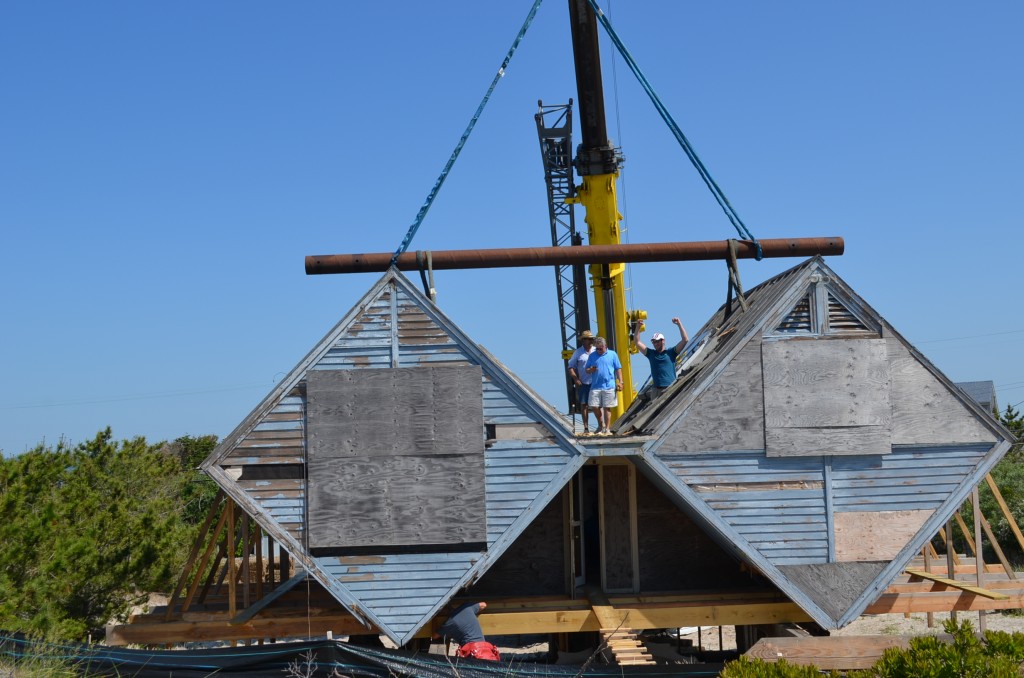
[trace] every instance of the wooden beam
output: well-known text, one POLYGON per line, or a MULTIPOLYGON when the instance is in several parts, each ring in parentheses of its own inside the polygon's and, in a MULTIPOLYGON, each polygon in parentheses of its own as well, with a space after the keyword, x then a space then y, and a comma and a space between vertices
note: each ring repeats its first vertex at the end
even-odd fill
POLYGON ((233 617, 230 623, 234 625, 240 624, 248 621, 269 605, 285 594, 292 588, 299 583, 305 580, 307 573, 303 570, 289 580, 275 589, 266 596, 262 598, 233 617))
POLYGON ((160 645, 170 642, 175 643, 218 640, 231 641, 266 638, 306 638, 312 635, 324 635, 329 631, 336 635, 366 634, 372 632, 352 616, 345 614, 319 617, 271 618, 257 618, 243 624, 233 625, 228 621, 202 622, 190 622, 180 621, 152 624, 111 625, 106 628, 106 640, 109 645, 118 646, 131 644, 150 645, 160 645))
POLYGON ((905 570, 910 576, 929 580, 940 583, 952 588, 958 589, 988 598, 995 600, 1001 600, 1008 599, 1009 596, 986 589, 966 584, 957 580, 951 579, 921 570, 911 569, 905 570))
MULTIPOLYGON (((187 592, 181 608, 182 613, 187 611, 193 599, 204 571, 207 569, 211 555, 218 542, 225 527, 228 515, 228 505, 232 499, 227 498, 221 510, 221 516, 196 569, 193 580, 187 592)), ((172 601, 168 603, 167 615, 169 619, 173 611, 172 601)), ((211 572, 217 568, 214 564, 211 572)))
POLYGON ((762 638, 744 655, 772 663, 784 660, 790 664, 808 666, 812 665, 825 670, 845 671, 870 668, 879 660, 887 649, 894 648, 906 649, 910 647, 911 636, 857 636, 817 637, 812 636, 796 638, 782 637, 762 638))
POLYGON ((992 477, 991 474, 986 474, 986 481, 1004 516, 1005 517, 1021 548, 1024 549, 1024 537, 1014 517, 992 477))

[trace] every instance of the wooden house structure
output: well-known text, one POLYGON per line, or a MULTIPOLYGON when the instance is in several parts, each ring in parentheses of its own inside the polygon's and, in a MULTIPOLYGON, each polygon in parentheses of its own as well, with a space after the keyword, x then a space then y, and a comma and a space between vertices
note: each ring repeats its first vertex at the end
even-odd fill
MULTIPOLYGON (((569 423, 462 331, 396 269, 389 270, 202 464, 235 506, 298 565, 298 578, 283 570, 271 595, 247 598, 248 613, 236 613, 233 589, 230 623, 248 623, 271 601, 304 577, 337 633, 381 633, 399 645, 429 634, 453 598, 490 601, 485 631, 511 633, 657 628, 694 624, 717 625, 813 620, 826 629, 842 628, 878 602, 1012 444, 1009 432, 936 369, 816 256, 760 285, 718 313, 697 333, 677 366, 678 381, 653 402, 644 391, 607 438, 576 437, 569 423)), ((249 632, 255 637, 288 635, 273 624, 249 632)), ((180 619, 171 600, 165 619, 180 619)), ((1024 605, 1024 589, 1011 604, 1024 605)))

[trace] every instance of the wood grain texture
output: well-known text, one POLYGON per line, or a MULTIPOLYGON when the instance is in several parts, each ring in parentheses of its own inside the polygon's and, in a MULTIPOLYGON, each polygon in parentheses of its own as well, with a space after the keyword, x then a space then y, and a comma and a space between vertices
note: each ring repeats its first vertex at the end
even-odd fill
POLYGON ((765 412, 765 443, 768 456, 887 454, 891 449, 891 425, 892 411, 888 357, 885 339, 853 339, 790 340, 765 342, 762 347, 765 412))
POLYGON ((658 450, 660 454, 730 451, 764 449, 763 427, 764 416, 761 368, 761 341, 758 337, 753 339, 736 355, 720 376, 696 401, 688 410, 682 421, 671 430, 658 450))
POLYGON ((308 409, 308 439, 310 459, 313 464, 326 458, 380 454, 385 455, 483 452, 482 372, 478 366, 449 366, 442 368, 426 367, 414 368, 351 370, 318 370, 307 373, 308 409))
POLYGON ((888 564, 888 559, 874 562, 829 563, 779 566, 780 571, 818 606, 836 621, 841 617, 877 577, 888 564))
POLYGON ((600 467, 602 512, 601 518, 602 554, 604 574, 604 587, 606 591, 631 591, 633 587, 633 570, 631 522, 631 507, 629 487, 629 467, 605 465, 600 467))
POLYGON ((981 442, 996 443, 996 436, 978 421, 975 415, 968 409, 950 392, 949 388, 928 371, 911 353, 897 337, 890 337, 885 340, 892 369, 893 393, 893 444, 948 444, 981 442))
POLYGON ((859 511, 835 513, 834 518, 835 530, 836 558, 839 562, 891 560, 902 550, 932 514, 932 510, 906 510, 904 511, 859 511))
POLYGON ((309 472, 309 536, 311 548, 414 547, 476 543, 486 541, 483 418, 481 369, 472 365, 436 368, 309 371, 307 375, 309 472))
POLYGON ((888 454, 891 450, 891 433, 889 427, 869 426, 852 426, 846 427, 801 428, 768 428, 765 433, 767 456, 774 457, 829 455, 839 456, 848 455, 877 455, 888 454))
POLYGON ((818 340, 787 340, 764 342, 762 348, 766 428, 792 427, 806 428, 816 427, 889 426, 891 419, 890 382, 885 339, 822 339, 818 340))
POLYGON ((316 548, 453 544, 486 541, 482 455, 438 455, 422 456, 396 455, 392 456, 350 457, 339 462, 317 466, 315 480, 311 469, 309 504, 310 546, 316 548))

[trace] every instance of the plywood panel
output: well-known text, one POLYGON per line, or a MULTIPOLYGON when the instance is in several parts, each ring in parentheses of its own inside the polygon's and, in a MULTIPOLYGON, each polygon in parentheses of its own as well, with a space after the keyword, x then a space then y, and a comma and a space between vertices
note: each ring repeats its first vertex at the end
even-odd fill
POLYGON ((891 434, 888 427, 874 426, 795 428, 768 428, 764 434, 769 457, 776 457, 818 455, 877 455, 888 454, 891 450, 891 434))
POLYGON ((601 481, 601 526, 604 585, 606 591, 633 591, 633 571, 630 487, 629 476, 631 467, 623 466, 604 466, 600 467, 601 481))
POLYGON ((891 561, 907 544, 932 514, 932 510, 905 510, 900 511, 849 512, 837 513, 834 516, 836 551, 836 558, 839 562, 860 561, 891 561))
POLYGON ((783 574, 815 603, 835 620, 840 618, 877 577, 890 561, 886 560, 879 562, 860 562, 783 565, 779 567, 783 574))
POLYGON ((690 408, 681 423, 672 430, 658 450, 659 455, 685 452, 755 450, 764 448, 763 420, 764 416, 761 373, 761 359, 760 338, 755 338, 736 355, 720 376, 690 408))
POLYGON ((308 421, 308 436, 311 461, 340 457, 379 454, 385 455, 483 452, 482 371, 478 366, 451 366, 442 368, 425 367, 415 368, 349 370, 318 370, 307 373, 308 421))
POLYGON ((896 337, 890 337, 886 340, 889 359, 892 367, 893 419, 893 444, 945 444, 983 442, 992 443, 996 441, 996 436, 978 421, 976 415, 954 396, 947 387, 927 370, 896 337))
POLYGON ((891 420, 890 385, 885 339, 841 339, 767 341, 762 345, 766 427, 772 428, 784 427, 861 426, 888 426, 891 420))
POLYGON ((483 420, 480 367, 312 371, 307 374, 308 419, 309 533, 310 549, 333 549, 467 546, 486 541, 483 420))
POLYGON ((486 540, 482 474, 475 474, 473 466, 482 462, 471 455, 437 455, 423 456, 348 457, 343 462, 317 467, 315 482, 311 470, 310 485, 310 543, 312 548, 450 544, 482 541, 486 540))
POLYGON ((762 354, 765 408, 765 440, 767 456, 821 455, 826 454, 885 454, 891 450, 891 425, 892 411, 888 357, 885 339, 795 339, 762 343, 762 354))

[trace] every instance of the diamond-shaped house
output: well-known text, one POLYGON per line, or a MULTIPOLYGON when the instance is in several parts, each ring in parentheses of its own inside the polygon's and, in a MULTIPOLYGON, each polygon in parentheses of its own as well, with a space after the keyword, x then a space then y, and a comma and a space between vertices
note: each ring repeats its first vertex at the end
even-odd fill
MULTIPOLYGON (((213 452, 203 465, 224 491, 351 613, 400 644, 408 642, 456 592, 481 575, 562 490, 584 459, 564 421, 484 350, 466 336, 396 270, 389 271, 213 452)), ((551 548, 561 559, 560 541, 551 548)))
POLYGON ((1011 446, 1012 434, 932 365, 816 256, 760 285, 745 295, 746 310, 737 303, 722 308, 695 336, 677 368, 678 379, 660 399, 652 402, 642 395, 616 424, 617 433, 651 437, 634 458, 636 464, 718 543, 755 568, 824 628, 839 628, 856 619, 903 570, 1011 446))
POLYGON ((816 256, 747 292, 744 303, 722 308, 696 335, 677 366, 678 379, 658 400, 642 395, 616 423, 613 438, 575 438, 565 420, 459 329, 397 270, 388 271, 213 453, 202 468, 350 614, 402 645, 425 631, 453 597, 546 601, 518 606, 535 612, 514 633, 687 625, 678 611, 715 589, 752 601, 776 600, 829 629, 850 623, 889 586, 1010 446, 1011 434, 935 368, 816 256), (635 606, 629 621, 601 618, 600 611, 635 606), (581 590, 595 608, 577 612, 581 590), (544 605, 559 612, 540 620, 544 605))

